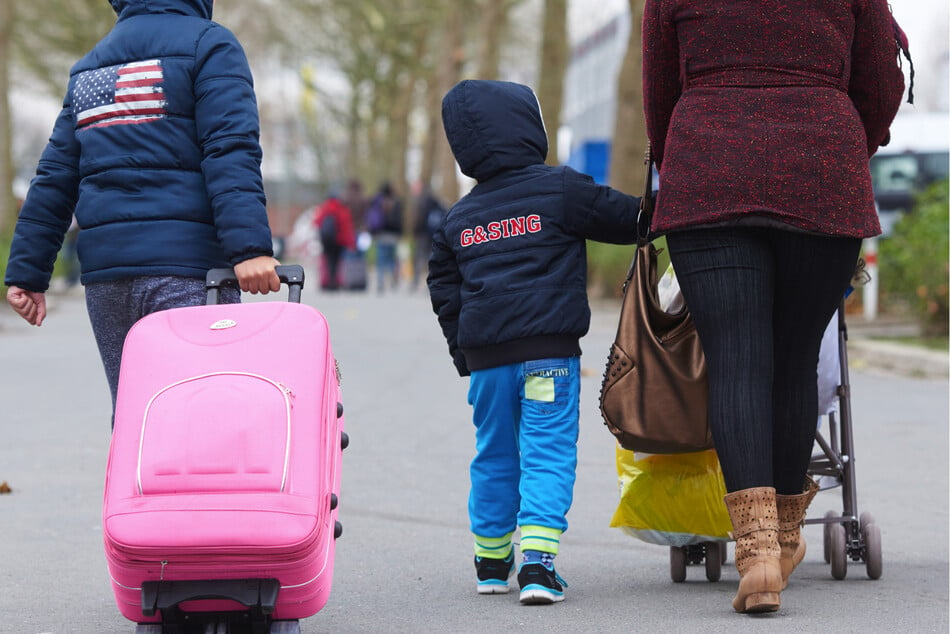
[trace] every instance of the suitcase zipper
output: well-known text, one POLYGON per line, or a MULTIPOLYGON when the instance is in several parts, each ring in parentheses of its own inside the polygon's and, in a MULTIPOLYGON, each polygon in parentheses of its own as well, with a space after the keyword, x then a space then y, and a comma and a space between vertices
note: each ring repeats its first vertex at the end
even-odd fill
POLYGON ((287 546, 247 546, 207 548, 197 547, 181 548, 181 552, 172 557, 165 556, 169 551, 169 547, 158 546, 138 547, 121 544, 112 539, 108 539, 107 548, 120 556, 126 561, 152 565, 160 564, 164 567, 170 562, 205 561, 209 556, 230 558, 236 561, 251 561, 263 559, 270 561, 293 560, 302 552, 307 552, 326 530, 332 534, 335 513, 328 518, 326 514, 322 513, 318 515, 318 527, 310 532, 308 536, 289 550, 287 546), (164 554, 162 559, 153 558, 148 555, 157 550, 164 554))
POLYGON ((219 570, 223 568, 237 568, 243 566, 257 566, 264 561, 268 567, 293 565, 300 560, 302 553, 307 553, 307 548, 279 554, 251 554, 243 555, 235 553, 222 553, 218 554, 207 552, 201 554, 173 556, 167 556, 160 560, 139 556, 132 556, 121 548, 113 547, 113 551, 124 556, 120 559, 126 566, 143 567, 154 567, 158 564, 160 580, 164 579, 167 569, 172 570, 183 567, 193 570, 205 568, 219 570), (215 561, 210 564, 210 559, 215 561))
POLYGON ((143 496, 142 475, 142 458, 149 411, 156 399, 164 393, 171 389, 187 383, 217 376, 242 376, 260 380, 271 385, 280 391, 284 401, 286 420, 286 437, 280 493, 285 491, 289 466, 291 443, 291 417, 292 401, 294 394, 286 385, 261 375, 237 371, 219 371, 190 377, 170 384, 156 392, 149 400, 144 410, 140 435, 136 471, 136 483, 138 494, 143 496))
MULTIPOLYGON (((297 568, 302 558, 302 554, 307 553, 311 544, 316 541, 316 537, 294 552, 286 552, 279 555, 251 554, 242 555, 234 553, 223 555, 217 561, 209 562, 209 553, 198 555, 187 555, 159 560, 134 556, 126 550, 113 544, 109 545, 113 553, 119 553, 121 557, 112 556, 113 562, 127 571, 153 569, 156 565, 160 566, 159 581, 165 580, 166 571, 172 570, 179 577, 184 571, 190 575, 207 571, 211 574, 220 573, 224 568, 230 572, 229 577, 240 577, 243 570, 253 574, 261 569, 263 563, 272 574, 282 570, 297 568)), ((127 589, 137 591, 142 589, 121 584, 113 576, 113 582, 127 589)), ((312 579, 303 583, 290 586, 282 586, 282 588, 303 586, 314 581, 312 579)), ((333 547, 333 540, 327 540, 327 548, 333 547)), ((323 567, 314 579, 323 574, 323 567)))

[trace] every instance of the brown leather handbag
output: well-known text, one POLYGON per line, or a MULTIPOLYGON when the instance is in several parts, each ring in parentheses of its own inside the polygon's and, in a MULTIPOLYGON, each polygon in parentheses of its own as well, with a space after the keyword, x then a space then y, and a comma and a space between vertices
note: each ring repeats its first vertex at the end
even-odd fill
MULTIPOLYGON (((643 232, 624 285, 620 321, 615 341, 610 351, 601 389, 600 406, 605 424, 623 448, 646 453, 669 454, 700 451, 713 447, 708 421, 706 364, 698 334, 687 307, 670 314, 661 306, 658 296, 657 250, 648 238, 648 231, 643 232)), ((644 198, 652 198, 643 204, 639 226, 649 226, 649 216, 653 206, 652 161, 648 158, 648 183, 644 198)))

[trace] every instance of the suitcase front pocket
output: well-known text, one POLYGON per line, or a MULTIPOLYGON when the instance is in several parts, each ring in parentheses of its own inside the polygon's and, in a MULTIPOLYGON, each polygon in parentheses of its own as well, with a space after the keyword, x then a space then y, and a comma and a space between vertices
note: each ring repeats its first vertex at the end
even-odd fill
POLYGON ((291 393, 285 386, 266 377, 244 372, 218 372, 188 378, 165 387, 153 396, 145 409, 140 438, 136 477, 138 493, 146 494, 237 492, 282 492, 286 486, 291 440, 291 393))

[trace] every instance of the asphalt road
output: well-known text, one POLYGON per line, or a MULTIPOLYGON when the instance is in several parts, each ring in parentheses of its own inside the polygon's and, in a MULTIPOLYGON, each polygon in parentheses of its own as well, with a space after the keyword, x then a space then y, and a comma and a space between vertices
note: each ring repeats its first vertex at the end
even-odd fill
MULTIPOLYGON (((344 454, 340 515, 345 531, 338 542, 333 590, 324 610, 302 622, 303 633, 556 631, 563 632, 740 632, 949 632, 948 433, 948 379, 909 378, 879 371, 869 361, 851 372, 859 510, 872 513, 882 530, 884 573, 880 580, 868 580, 862 563, 850 563, 846 580, 835 581, 822 557, 822 528, 814 525, 804 528, 810 550, 783 596, 783 608, 775 615, 754 617, 735 614, 729 605, 738 579, 730 559, 719 582, 706 582, 702 567, 690 567, 686 583, 671 582, 668 549, 643 543, 608 526, 618 499, 613 440, 599 420, 597 402, 601 373, 617 322, 613 312, 598 311, 583 345, 582 427, 575 501, 556 564, 569 585, 565 602, 551 606, 519 606, 517 595, 477 596, 466 513, 467 466, 474 448, 464 379, 456 378, 424 293, 323 295, 308 287, 303 299, 326 313, 342 373, 347 429, 352 442, 344 454)), ((7 481, 13 493, 0 494, 0 633, 129 633, 135 630, 115 609, 101 543, 101 496, 109 432, 109 396, 80 296, 53 296, 50 317, 41 329, 32 328, 0 308, 0 482, 7 481)), ((842 508, 841 488, 820 492, 809 517, 842 508)))

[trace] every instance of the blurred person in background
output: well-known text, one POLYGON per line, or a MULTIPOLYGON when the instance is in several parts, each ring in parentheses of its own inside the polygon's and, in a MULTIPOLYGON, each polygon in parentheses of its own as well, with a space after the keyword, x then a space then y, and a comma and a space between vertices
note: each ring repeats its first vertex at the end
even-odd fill
POLYGON ((369 200, 365 193, 362 181, 358 178, 351 178, 348 182, 346 187, 340 198, 342 203, 350 210, 353 220, 354 226, 357 232, 363 232, 367 230, 367 210, 369 206, 369 200))
POLYGON ((318 207, 314 219, 314 223, 322 249, 321 287, 326 290, 337 290, 341 287, 340 270, 342 258, 346 250, 356 250, 356 237, 352 215, 350 209, 341 201, 336 192, 332 190, 325 201, 318 207))
POLYGON ((376 247, 377 292, 382 293, 388 288, 397 289, 399 281, 399 265, 397 255, 397 247, 403 231, 402 204, 390 182, 384 182, 370 203, 367 213, 367 226, 376 247))
POLYGON ((425 280, 428 273, 428 264, 432 246, 432 237, 441 224, 447 212, 445 205, 435 196, 429 184, 423 186, 417 197, 416 211, 413 234, 414 241, 413 248, 414 257, 413 266, 412 288, 417 290, 420 280, 425 280))

